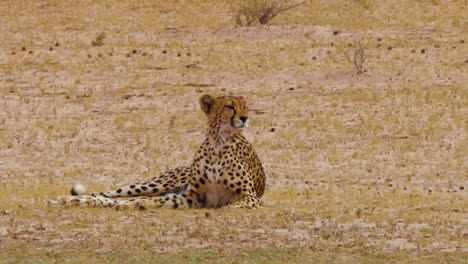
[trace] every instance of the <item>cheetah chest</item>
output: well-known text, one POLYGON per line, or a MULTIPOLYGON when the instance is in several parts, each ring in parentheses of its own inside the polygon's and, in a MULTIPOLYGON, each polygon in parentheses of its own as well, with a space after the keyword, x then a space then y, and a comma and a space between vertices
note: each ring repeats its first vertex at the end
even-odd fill
POLYGON ((222 170, 221 166, 217 165, 213 165, 208 167, 208 168, 205 172, 208 178, 206 195, 206 206, 212 208, 220 207, 228 204, 233 198, 235 193, 226 187, 223 183, 220 177, 220 173, 222 170))

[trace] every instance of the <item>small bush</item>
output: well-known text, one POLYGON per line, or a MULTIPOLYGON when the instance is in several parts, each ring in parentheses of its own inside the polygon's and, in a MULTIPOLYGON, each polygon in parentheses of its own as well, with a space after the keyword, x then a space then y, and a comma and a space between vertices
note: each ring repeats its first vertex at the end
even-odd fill
POLYGON ((240 26, 249 26, 258 23, 262 25, 266 24, 270 21, 280 13, 298 6, 304 3, 304 2, 289 4, 287 4, 288 0, 233 0, 231 3, 231 11, 233 14, 236 24, 240 26))
POLYGON ((94 46, 100 46, 104 45, 103 41, 106 36, 105 33, 101 33, 93 40, 92 40, 91 44, 94 46))
POLYGON ((366 60, 366 56, 365 51, 361 43, 361 41, 356 41, 355 46, 353 49, 348 50, 345 54, 346 57, 349 62, 353 64, 356 70, 357 74, 362 74, 364 70, 364 64, 366 60))

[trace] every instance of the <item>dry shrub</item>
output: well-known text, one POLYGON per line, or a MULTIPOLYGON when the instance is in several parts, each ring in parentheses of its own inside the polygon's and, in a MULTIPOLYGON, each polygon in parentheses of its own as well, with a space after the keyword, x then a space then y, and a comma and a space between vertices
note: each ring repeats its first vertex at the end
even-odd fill
POLYGON ((362 74, 364 70, 364 64, 366 60, 366 56, 365 51, 360 40, 359 40, 355 42, 355 47, 345 52, 346 59, 355 66, 355 67, 357 74, 362 74))
POLYGON ((305 2, 295 3, 287 3, 291 1, 283 0, 233 0, 231 3, 231 11, 235 19, 237 25, 242 26, 249 26, 258 23, 262 25, 266 24, 270 21, 280 13, 298 6, 305 2))
POLYGON ((104 45, 103 41, 106 36, 105 33, 101 33, 93 40, 92 40, 91 44, 94 46, 100 46, 104 45))

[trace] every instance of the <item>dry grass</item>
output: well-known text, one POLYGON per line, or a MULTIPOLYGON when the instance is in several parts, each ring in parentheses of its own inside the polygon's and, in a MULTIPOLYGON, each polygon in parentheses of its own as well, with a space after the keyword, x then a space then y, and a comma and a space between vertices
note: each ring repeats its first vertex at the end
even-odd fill
MULTIPOLYGON (((348 62, 354 65, 357 74, 363 74, 364 72, 364 65, 367 58, 365 50, 361 41, 359 40, 355 42, 355 47, 353 48, 347 49, 349 50, 345 53, 344 53, 348 62)), ((352 44, 348 46, 352 47, 352 44)))
POLYGON ((391 1, 312 1, 275 18, 271 26, 234 28, 227 1, 72 1, 7 1, 0 3, 0 159, 0 262, 75 262, 102 263, 115 262, 268 263, 272 262, 363 263, 466 263, 468 163, 467 147, 468 113, 466 23, 464 1, 408 1, 403 4, 391 1), (250 102, 252 125, 247 132, 265 166, 268 177, 264 208, 255 211, 213 210, 126 212, 87 208, 61 210, 45 206, 48 198, 66 194, 74 183, 83 182, 93 191, 109 190, 121 185, 144 180, 172 166, 187 164, 203 139, 205 122, 196 100, 200 93, 241 94, 250 102), (366 71, 359 76, 345 59, 344 50, 362 35, 368 36, 366 43, 366 71))
POLYGON ((290 9, 295 8, 305 3, 306 2, 294 3, 290 3, 290 1, 280 0, 233 0, 230 5, 231 12, 237 25, 242 26, 249 26, 257 24, 263 25, 267 24, 274 18, 278 15, 290 9))

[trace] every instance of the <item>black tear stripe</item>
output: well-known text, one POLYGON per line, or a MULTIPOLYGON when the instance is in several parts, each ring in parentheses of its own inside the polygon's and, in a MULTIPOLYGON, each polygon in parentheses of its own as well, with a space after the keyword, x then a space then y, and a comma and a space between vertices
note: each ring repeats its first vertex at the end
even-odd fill
POLYGON ((234 127, 235 127, 234 121, 234 117, 235 117, 237 113, 235 109, 234 110, 234 106, 232 109, 234 112, 233 116, 231 118, 231 126, 234 127))

